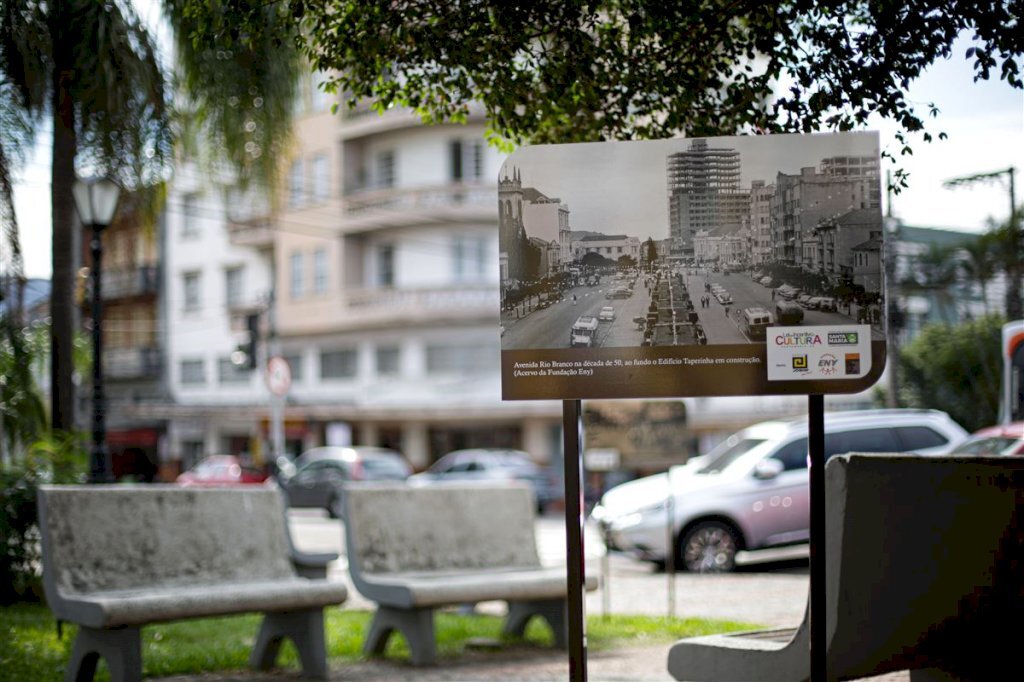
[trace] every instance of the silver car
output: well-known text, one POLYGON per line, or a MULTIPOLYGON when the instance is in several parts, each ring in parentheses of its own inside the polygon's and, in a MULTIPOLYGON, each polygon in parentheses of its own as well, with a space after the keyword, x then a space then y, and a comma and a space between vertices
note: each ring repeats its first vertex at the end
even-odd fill
MULTIPOLYGON (((677 565, 694 572, 722 572, 734 569, 737 551, 807 542, 809 535, 807 420, 761 422, 729 437, 708 454, 668 472, 625 483, 608 490, 591 515, 605 530, 611 548, 625 550, 645 560, 665 562, 668 544, 668 501, 671 493, 673 511, 672 548, 677 565)), ((826 414, 825 457, 848 452, 912 452, 924 455, 944 454, 967 438, 967 432, 943 412, 928 410, 875 410, 826 414)))

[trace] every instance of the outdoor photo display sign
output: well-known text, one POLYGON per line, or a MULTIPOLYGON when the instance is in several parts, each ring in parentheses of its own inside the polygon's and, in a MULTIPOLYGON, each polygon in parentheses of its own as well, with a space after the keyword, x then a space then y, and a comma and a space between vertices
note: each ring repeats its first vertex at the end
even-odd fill
POLYGON ((877 380, 885 364, 885 313, 879 140, 876 132, 834 134, 750 136, 531 146, 511 154, 499 173, 502 381, 504 399, 560 399, 847 393, 864 390, 877 380))

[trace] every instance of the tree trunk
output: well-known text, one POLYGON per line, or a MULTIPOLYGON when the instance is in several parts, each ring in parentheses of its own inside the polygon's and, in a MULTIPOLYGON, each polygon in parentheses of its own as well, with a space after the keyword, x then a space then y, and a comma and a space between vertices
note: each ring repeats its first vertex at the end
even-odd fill
MULTIPOLYGON (((71 43, 61 34, 62 16, 56 16, 51 27, 54 54, 53 85, 53 131, 51 199, 52 221, 52 280, 50 306, 51 328, 51 425, 56 430, 70 430, 75 428, 75 387, 73 381, 74 301, 74 279, 75 275, 74 232, 76 221, 71 190, 75 179, 76 136, 74 104, 71 91, 74 75, 73 57, 67 47, 71 43)), ((55 4, 54 15, 60 15, 59 7, 64 3, 55 4)))

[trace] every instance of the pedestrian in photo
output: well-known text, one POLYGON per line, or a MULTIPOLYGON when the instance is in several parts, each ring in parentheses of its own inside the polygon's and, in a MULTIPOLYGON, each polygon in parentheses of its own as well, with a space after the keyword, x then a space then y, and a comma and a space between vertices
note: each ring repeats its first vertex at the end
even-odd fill
POLYGON ((724 312, 726 317, 728 317, 729 316, 730 308, 729 306, 724 306, 724 312))
POLYGON ((774 288, 772 288, 771 293, 771 300, 774 301, 776 296, 776 289, 774 288))

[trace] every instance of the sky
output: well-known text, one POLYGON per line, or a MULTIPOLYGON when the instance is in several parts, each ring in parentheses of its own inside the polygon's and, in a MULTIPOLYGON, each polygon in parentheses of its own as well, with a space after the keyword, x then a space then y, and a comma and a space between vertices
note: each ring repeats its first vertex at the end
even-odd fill
MULTIPOLYGON (((945 131, 949 139, 927 143, 915 138, 912 156, 898 158, 899 163, 910 175, 910 187, 893 198, 891 213, 909 225, 983 232, 990 216, 1003 221, 1009 215, 1009 194, 1005 174, 1000 181, 968 188, 946 189, 942 183, 955 177, 1016 167, 1017 202, 1024 202, 1024 94, 999 80, 973 82, 970 64, 962 58, 969 43, 962 40, 954 45, 953 57, 935 63, 910 86, 910 100, 918 105, 923 116, 930 101, 939 107, 939 117, 927 121, 934 136, 945 131)), ((15 201, 28 277, 50 277, 49 134, 40 130, 38 148, 26 167, 16 176, 15 201)), ((895 124, 875 119, 867 127, 880 133, 881 148, 899 154, 894 137, 895 124)), ((664 166, 659 166, 659 180, 649 186, 660 191, 662 197, 642 202, 666 209, 664 166)), ((570 206, 573 229, 589 229, 576 219, 582 207, 570 206)), ((883 160, 883 173, 894 166, 883 160)))

